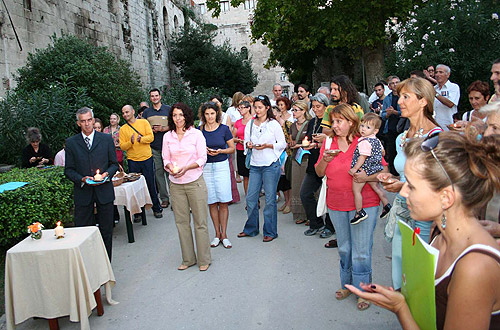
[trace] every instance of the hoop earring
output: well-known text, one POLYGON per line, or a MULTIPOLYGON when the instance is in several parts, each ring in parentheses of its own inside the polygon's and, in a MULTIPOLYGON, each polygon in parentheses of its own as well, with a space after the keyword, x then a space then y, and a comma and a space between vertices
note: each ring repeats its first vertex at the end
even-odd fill
POLYGON ((443 212, 441 222, 442 229, 445 229, 446 227, 446 223, 447 219, 445 214, 443 209, 443 212))

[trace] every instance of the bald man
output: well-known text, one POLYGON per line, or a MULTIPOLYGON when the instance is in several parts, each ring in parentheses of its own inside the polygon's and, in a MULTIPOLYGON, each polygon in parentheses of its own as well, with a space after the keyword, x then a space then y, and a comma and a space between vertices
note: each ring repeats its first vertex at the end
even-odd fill
MULTIPOLYGON (((125 105, 122 109, 122 115, 127 124, 121 126, 119 133, 120 148, 127 152, 129 172, 134 173, 142 173, 146 180, 148 188, 153 204, 153 210, 155 218, 162 218, 162 210, 156 188, 154 164, 150 143, 154 140, 154 136, 151 126, 146 119, 135 119, 135 111, 133 107, 129 105, 125 105)), ((133 220, 136 222, 142 221, 138 216, 133 220)))

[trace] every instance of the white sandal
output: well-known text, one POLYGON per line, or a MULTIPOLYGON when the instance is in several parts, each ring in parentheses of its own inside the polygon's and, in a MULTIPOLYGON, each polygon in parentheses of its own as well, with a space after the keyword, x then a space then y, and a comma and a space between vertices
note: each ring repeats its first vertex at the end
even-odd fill
POLYGON ((217 237, 215 237, 212 241, 210 245, 212 248, 217 247, 220 243, 220 239, 217 237))
POLYGON ((232 248, 232 245, 230 241, 226 238, 222 240, 222 245, 223 243, 224 248, 228 249, 232 248))

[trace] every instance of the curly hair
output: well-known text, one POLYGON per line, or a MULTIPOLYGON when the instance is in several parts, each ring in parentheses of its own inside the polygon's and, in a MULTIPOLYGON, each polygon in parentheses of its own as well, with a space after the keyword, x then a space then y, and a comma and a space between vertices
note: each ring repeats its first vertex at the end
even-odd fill
POLYGON ((192 109, 187 105, 184 103, 181 102, 177 103, 172 106, 172 110, 169 116, 168 117, 168 130, 166 131, 171 131, 176 129, 176 126, 173 120, 173 112, 177 109, 181 110, 183 114, 185 121, 185 123, 184 130, 188 130, 190 127, 194 125, 194 115, 192 109))

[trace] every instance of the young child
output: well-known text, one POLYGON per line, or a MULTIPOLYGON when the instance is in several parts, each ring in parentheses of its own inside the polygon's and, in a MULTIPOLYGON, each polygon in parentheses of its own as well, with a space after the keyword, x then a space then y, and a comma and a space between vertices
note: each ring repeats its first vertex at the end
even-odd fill
MULTIPOLYGON (((385 153, 382 145, 380 141, 376 136, 381 125, 382 121, 378 115, 374 113, 366 113, 361 120, 360 131, 361 137, 354 153, 349 174, 353 175, 359 171, 364 170, 368 176, 383 170, 382 157, 385 153)), ((362 207, 363 199, 361 192, 365 184, 353 181, 353 189, 356 211, 355 217, 349 222, 354 226, 368 217, 362 207)), ((390 210, 391 206, 386 195, 384 190, 380 187, 378 182, 367 182, 381 199, 384 205, 383 211, 380 216, 382 218, 386 217, 390 210)))

